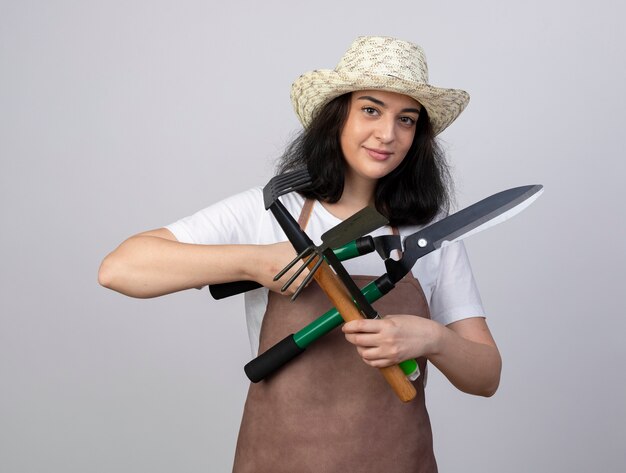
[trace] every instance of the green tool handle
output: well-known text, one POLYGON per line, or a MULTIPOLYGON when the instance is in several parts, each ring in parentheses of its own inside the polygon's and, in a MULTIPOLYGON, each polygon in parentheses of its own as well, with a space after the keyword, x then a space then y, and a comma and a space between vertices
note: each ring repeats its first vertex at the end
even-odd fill
MULTIPOLYGON (((263 379, 303 352, 313 342, 342 324, 343 320, 336 308, 332 308, 317 319, 294 334, 287 337, 248 363, 245 367, 245 371, 251 381, 257 382, 263 379)), ((383 277, 371 282, 362 289, 363 294, 368 302, 372 303, 380 298, 394 286, 389 287, 389 282, 385 285, 379 284, 383 277)), ((398 364, 403 372, 409 379, 414 380, 420 375, 419 367, 415 359, 411 359, 398 364)))
POLYGON ((373 237, 369 236, 361 237, 339 248, 333 248, 334 253, 340 261, 344 261, 353 258, 373 252, 375 248, 373 237))

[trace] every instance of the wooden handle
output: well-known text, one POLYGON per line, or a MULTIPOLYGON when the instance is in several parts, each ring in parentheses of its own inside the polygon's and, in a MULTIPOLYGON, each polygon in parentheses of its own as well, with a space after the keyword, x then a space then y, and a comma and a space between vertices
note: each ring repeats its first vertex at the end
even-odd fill
MULTIPOLYGON (((332 302, 345 322, 364 318, 355 305, 354 301, 345 287, 325 261, 313 276, 321 288, 332 302)), ((416 390, 412 383, 407 379, 402 370, 398 365, 395 365, 379 369, 400 400, 407 402, 413 399, 416 395, 416 390)), ((309 263, 309 268, 314 267, 315 261, 309 263)))

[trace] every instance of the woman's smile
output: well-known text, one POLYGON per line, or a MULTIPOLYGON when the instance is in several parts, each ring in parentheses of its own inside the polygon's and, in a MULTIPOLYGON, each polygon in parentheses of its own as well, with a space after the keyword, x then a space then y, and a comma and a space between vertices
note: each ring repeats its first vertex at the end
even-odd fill
POLYGON ((392 172, 404 159, 413 142, 417 120, 422 106, 413 98, 397 93, 375 90, 352 92, 348 115, 341 134, 341 147, 347 166, 346 178, 358 177, 367 181, 374 182, 392 172))
POLYGON ((386 160, 391 157, 393 153, 390 151, 380 149, 370 148, 364 146, 365 149, 372 158, 376 160, 382 161, 386 160))

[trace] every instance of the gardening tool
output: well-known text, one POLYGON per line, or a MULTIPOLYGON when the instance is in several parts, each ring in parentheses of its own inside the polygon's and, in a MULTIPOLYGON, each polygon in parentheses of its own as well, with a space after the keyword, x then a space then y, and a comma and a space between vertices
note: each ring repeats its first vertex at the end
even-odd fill
MULTIPOLYGON (((278 199, 281 195, 306 188, 310 186, 311 180, 306 169, 282 174, 273 177, 263 189, 263 194, 265 209, 272 211, 283 230, 294 247, 303 247, 298 252, 312 244, 293 219, 289 213, 278 199)), ((209 285, 209 289, 212 295, 216 299, 220 299, 261 287, 261 285, 255 281, 236 281, 233 282, 209 285)))
MULTIPOLYGON (((417 260, 431 252, 505 221, 523 210, 541 195, 544 188, 540 185, 514 188, 498 193, 441 220, 405 238, 402 258, 397 261, 390 258, 391 251, 402 249, 398 236, 368 237, 363 238, 361 244, 355 242, 335 250, 337 258, 346 259, 377 250, 385 260, 386 273, 367 285, 361 290, 364 297, 371 303, 388 293, 411 269, 417 260)), ((312 343, 341 324, 342 320, 335 307, 296 333, 288 336, 247 364, 244 369, 251 382, 258 382, 301 353, 312 343)), ((415 372, 417 365, 416 360, 408 360, 399 364, 401 368, 407 376, 415 372)))
MULTIPOLYGON (((387 220, 372 207, 366 207, 355 214, 324 233, 321 237, 322 245, 316 246, 312 244, 308 246, 273 279, 279 280, 286 272, 303 258, 309 257, 293 276, 283 286, 282 291, 286 290, 304 269, 312 263, 316 256, 320 256, 303 282, 292 297, 293 301, 308 283, 323 261, 321 256, 326 249, 331 248, 341 247, 363 236, 386 224, 387 220)), ((211 295, 216 299, 220 299, 241 293, 261 287, 261 284, 254 281, 237 281, 233 282, 208 285, 211 295)), ((282 195, 295 189, 294 184, 298 184, 298 189, 305 187, 310 183, 301 182, 295 179, 283 180, 287 189, 283 190, 276 185, 274 192, 282 195)), ((367 244, 365 240, 361 245, 361 251, 367 251, 367 244)))
MULTIPOLYGON (((298 253, 302 252, 308 247, 315 245, 299 226, 297 222, 278 199, 279 196, 308 185, 310 179, 306 170, 301 170, 273 177, 263 190, 265 208, 270 210, 298 253)), ((314 274, 315 280, 337 309, 341 317, 345 321, 357 320, 363 318, 349 292, 328 265, 326 257, 314 274)), ((397 365, 387 367, 379 369, 396 394, 403 402, 407 402, 414 398, 417 391, 397 365)), ((335 270, 347 274, 330 249, 323 254, 328 257, 335 270)), ((361 296, 363 303, 369 305, 365 299, 361 296)))
POLYGON ((326 250, 343 246, 356 239, 381 227, 388 223, 386 218, 380 214, 372 207, 367 206, 358 212, 323 234, 321 235, 322 244, 318 246, 311 245, 304 250, 299 254, 282 270, 274 277, 274 281, 278 280, 296 264, 303 259, 307 258, 301 266, 282 287, 280 291, 285 291, 302 272, 306 268, 313 264, 311 270, 292 296, 291 300, 294 301, 303 289, 313 277, 323 262, 323 255, 326 250), (317 260, 314 264, 315 257, 317 260))

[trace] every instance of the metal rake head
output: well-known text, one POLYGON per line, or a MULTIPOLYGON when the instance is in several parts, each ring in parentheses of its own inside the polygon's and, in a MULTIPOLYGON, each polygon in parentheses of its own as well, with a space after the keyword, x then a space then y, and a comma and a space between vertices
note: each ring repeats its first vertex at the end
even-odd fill
POLYGON ((322 244, 318 246, 312 244, 306 247, 280 272, 276 276, 274 280, 278 280, 285 274, 301 259, 307 258, 304 263, 290 278, 280 290, 285 291, 298 277, 310 265, 310 272, 294 293, 291 300, 295 300, 302 290, 310 281, 325 259, 326 252, 330 252, 327 257, 332 257, 333 248, 339 248, 386 224, 388 220, 372 207, 367 206, 321 235, 322 244))
POLYGON ((290 300, 294 301, 314 276, 315 272, 319 269, 324 260, 323 255, 318 251, 318 247, 310 246, 298 255, 284 268, 274 277, 274 281, 276 281, 282 277, 288 271, 303 258, 308 257, 304 262, 281 288, 281 292, 284 292, 313 261, 317 256, 318 259, 308 274, 292 296, 290 300))
POLYGON ((278 198, 278 197, 287 193, 303 189, 310 186, 312 181, 307 169, 299 169, 301 170, 292 171, 275 176, 269 181, 263 189, 264 204, 266 211, 278 198))

